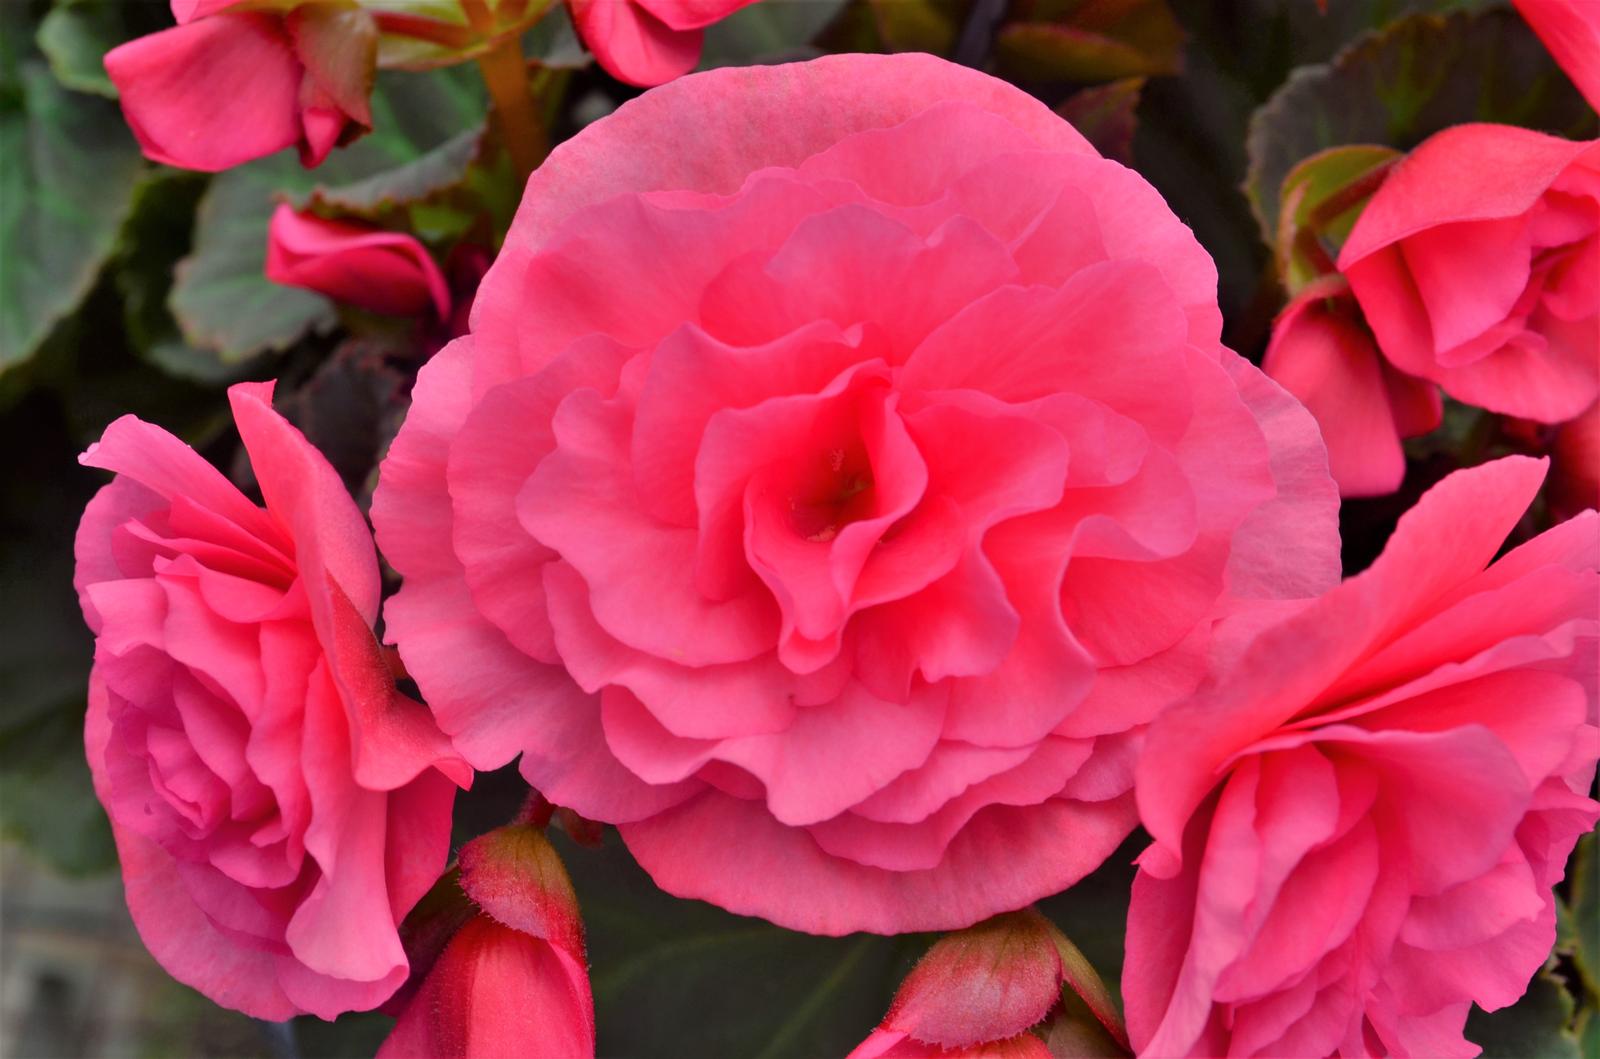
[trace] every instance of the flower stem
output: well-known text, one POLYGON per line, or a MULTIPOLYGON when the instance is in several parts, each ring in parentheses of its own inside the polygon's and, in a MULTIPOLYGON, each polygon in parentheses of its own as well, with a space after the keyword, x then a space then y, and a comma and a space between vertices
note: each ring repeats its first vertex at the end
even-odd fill
POLYGON ((546 135, 530 86, 527 63, 522 53, 519 34, 512 33, 504 36, 486 53, 478 58, 478 65, 492 100, 495 118, 520 182, 524 182, 543 160, 549 149, 546 135))
POLYGON ((384 35, 406 37, 435 44, 452 50, 470 46, 474 39, 472 31, 466 27, 426 17, 396 12, 375 12, 374 16, 380 32, 384 35))

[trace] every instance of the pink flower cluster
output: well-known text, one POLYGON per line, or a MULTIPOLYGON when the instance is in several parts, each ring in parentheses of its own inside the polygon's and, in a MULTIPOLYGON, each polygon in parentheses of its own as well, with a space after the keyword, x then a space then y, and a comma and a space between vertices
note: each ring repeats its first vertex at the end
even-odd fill
MULTIPOLYGON (((85 747, 116 834, 135 923, 164 967, 220 1002, 263 1018, 375 1008, 412 980, 388 1054, 494 1054, 548 1023, 553 1055, 593 1052, 593 1013, 572 889, 538 830, 517 824, 462 850, 461 885, 478 910, 415 969, 396 926, 446 867, 454 790, 509 761, 552 804, 613 825, 661 888, 815 934, 959 929, 1065 889, 1094 869, 1142 822, 1152 838, 1134 885, 1123 986, 1129 1043, 1142 1055, 1468 1055, 1466 1012, 1514 1002, 1553 945, 1555 885, 1574 841, 1597 821, 1600 516, 1588 510, 1492 561, 1546 477, 1540 461, 1508 458, 1447 477, 1404 518, 1377 564, 1339 584, 1338 493, 1389 489, 1403 470, 1398 440, 1438 422, 1438 393, 1551 422, 1582 413, 1600 387, 1600 147, 1484 125, 1442 132, 1397 166, 1348 238, 1339 264, 1383 355, 1314 291, 1286 314, 1267 368, 1313 410, 1222 344, 1214 264, 1153 189, 1020 89, 926 55, 849 56, 688 76, 638 98, 557 148, 535 174, 461 336, 430 359, 382 471, 371 514, 383 555, 404 580, 381 617, 426 705, 398 691, 377 639, 380 570, 366 523, 327 462, 271 406, 271 384, 239 384, 229 398, 264 504, 253 502, 171 434, 125 417, 82 460, 117 474, 88 507, 77 538, 78 590, 97 643, 85 747)), ((178 3, 181 25, 107 57, 151 156, 214 169, 295 142, 311 162, 369 123, 364 94, 323 68, 317 33, 361 33, 327 4, 235 7, 178 3), (138 72, 155 49, 183 47, 224 93, 246 51, 266 65, 281 120, 217 135, 169 116, 172 84, 138 72)), ((381 313, 452 315, 450 288, 420 243, 281 209, 267 271, 381 313)), ((1027 1004, 1002 988, 993 1025, 948 1032, 931 984, 982 970, 959 944, 927 963, 859 1055, 920 1055, 1026 1036, 1082 974, 1048 928, 1024 916, 1005 927, 1033 938, 1027 1004)), ((580 30, 615 34, 606 63, 644 83, 686 69, 703 26, 736 4, 573 2, 580 30)), ((1114 1039, 1123 1032, 1097 980, 1077 986, 1114 1039)))

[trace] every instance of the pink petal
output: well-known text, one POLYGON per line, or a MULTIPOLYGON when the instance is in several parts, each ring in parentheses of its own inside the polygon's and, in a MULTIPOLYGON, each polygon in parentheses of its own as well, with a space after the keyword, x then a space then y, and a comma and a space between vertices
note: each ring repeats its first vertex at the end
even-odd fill
POLYGON ((624 643, 658 656, 693 665, 743 661, 771 647, 776 633, 776 610, 770 599, 750 592, 722 603, 705 600, 683 574, 693 563, 695 531, 658 523, 633 505, 634 487, 628 461, 628 416, 619 403, 602 401, 591 389, 568 396, 553 421, 558 448, 540 464, 518 496, 518 514, 525 528, 574 567, 589 585, 594 614, 604 629, 624 643))
POLYGON ((1266 373, 1305 404, 1318 423, 1328 447, 1329 470, 1344 496, 1384 495, 1398 489, 1405 470, 1405 462, 1377 348, 1358 323, 1311 303, 1289 309, 1279 320, 1262 367, 1266 373))
POLYGON ((279 204, 269 224, 265 273, 274 282, 305 288, 376 313, 402 316, 421 315, 431 308, 441 320, 450 318, 451 298, 444 276, 424 246, 410 235, 347 222, 326 219, 279 204))
POLYGON ((384 1059, 486 1059, 523 1052, 536 1040, 539 1053, 552 1059, 586 1059, 594 1054, 594 1030, 591 998, 585 969, 547 942, 500 925, 481 915, 464 924, 443 950, 417 994, 410 999, 378 1053, 384 1059))
POLYGON ((1131 799, 1087 805, 1058 800, 1017 810, 995 806, 980 813, 956 838, 940 867, 919 872, 886 872, 827 856, 804 831, 777 824, 765 807, 709 791, 667 813, 619 828, 631 851, 661 887, 678 896, 706 899, 737 913, 760 915, 788 928, 831 936, 861 930, 887 933, 960 928, 996 908, 1019 908, 1042 895, 1060 891, 1100 864, 1130 830, 1133 819, 1131 799), (1006 862, 1006 873, 993 873, 988 864, 1006 862), (727 866, 729 857, 738 857, 738 871, 727 866))
POLYGON ((1340 251, 1339 268, 1348 275, 1352 266, 1382 248, 1439 225, 1463 221, 1482 221, 1517 217, 1529 211, 1562 171, 1592 148, 1592 143, 1569 140, 1506 125, 1470 124, 1451 127, 1429 138, 1396 166, 1366 208, 1340 251))
POLYGON ((675 29, 632 0, 568 0, 577 31, 605 70, 619 80, 643 87, 663 84, 691 71, 699 60, 701 32, 675 29))
MULTIPOLYGON (((942 100, 960 99, 1006 118, 1041 146, 1076 153, 1093 153, 1081 136, 1032 97, 994 78, 924 55, 829 57, 805 65, 730 67, 662 86, 557 149, 532 180, 506 242, 475 301, 473 326, 486 348, 515 350, 527 315, 521 292, 530 259, 563 221, 581 208, 630 192, 680 188, 726 195, 738 189, 750 174, 772 166, 795 166, 855 131, 897 125, 942 100), (701 148, 690 153, 678 149, 685 136, 693 136, 701 148)), ((589 12, 622 6, 594 3, 589 12)), ((706 260, 728 261, 727 257, 707 255, 706 260)))
POLYGON ((517 495, 540 461, 556 444, 548 423, 556 406, 571 390, 590 386, 611 394, 627 352, 604 339, 577 344, 539 375, 497 387, 472 409, 450 446, 447 472, 451 512, 450 538, 477 607, 521 651, 543 662, 558 662, 542 587, 542 570, 555 554, 528 534, 516 517, 517 495))
POLYGON ((278 20, 267 14, 227 12, 139 38, 111 50, 105 57, 106 71, 117 88, 125 115, 147 158, 180 167, 215 172, 264 156, 296 143, 301 137, 298 102, 303 71, 278 20))
MULTIPOLYGON (((148 840, 113 825, 129 910, 147 948, 173 977, 202 991, 217 1003, 262 1019, 283 1020, 297 1012, 278 985, 272 955, 240 946, 227 935, 217 930, 189 897, 170 856, 148 840)), ((85 744, 98 795, 105 802, 108 792, 104 766, 106 745, 111 735, 104 684, 91 677, 85 744)))

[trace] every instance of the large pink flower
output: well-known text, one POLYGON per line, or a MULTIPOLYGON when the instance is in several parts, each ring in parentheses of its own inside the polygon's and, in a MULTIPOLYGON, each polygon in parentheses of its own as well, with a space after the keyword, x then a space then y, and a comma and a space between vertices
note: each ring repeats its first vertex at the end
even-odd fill
POLYGON ((1600 142, 1573 142, 1510 126, 1463 124, 1435 134, 1396 166, 1362 213, 1340 253, 1339 268, 1346 274, 1385 355, 1402 371, 1438 382, 1448 395, 1484 408, 1548 423, 1576 417, 1600 395, 1600 179, 1600 142))
POLYGON ((87 506, 76 540, 76 584, 96 645, 85 742, 97 792, 112 819, 131 913, 145 943, 170 974, 222 1004, 268 1020, 306 1011, 327 1017, 380 1004, 407 978, 407 963, 395 926, 436 878, 447 857, 455 780, 465 785, 471 774, 420 704, 397 693, 371 630, 379 604, 379 574, 369 532, 331 466, 270 407, 271 384, 238 384, 228 395, 267 505, 258 508, 178 438, 130 416, 115 421, 81 461, 118 474, 87 506))
POLYGON ((645 87, 663 84, 692 70, 699 61, 705 28, 755 0, 567 0, 578 33, 604 69, 618 80, 645 87))
POLYGON ((1130 910, 1123 987, 1130 1036, 1139 1053, 1155 1056, 1471 1056, 1478 1050, 1460 1035, 1471 1003, 1493 1010, 1517 999, 1554 944, 1555 915, 1551 891, 1578 836, 1594 825, 1599 807, 1587 797, 1597 757, 1595 663, 1600 634, 1600 516, 1588 511, 1488 564, 1541 485, 1543 462, 1516 456, 1450 476, 1403 518, 1384 553, 1369 570, 1249 641, 1232 670, 1154 724, 1138 769, 1138 805, 1155 844, 1141 859, 1130 910))
POLYGON ((442 724, 473 764, 489 769, 522 754, 522 773, 552 801, 621 827, 634 854, 664 888, 817 933, 955 928, 1063 888, 1097 865, 1132 827, 1131 762, 1138 727, 1201 678, 1214 618, 1254 597, 1313 594, 1336 579, 1334 491, 1314 424, 1299 405, 1220 343, 1213 264, 1152 189, 1018 89, 928 56, 852 57, 697 74, 645 95, 560 147, 533 177, 511 232, 475 303, 472 334, 442 351, 421 374, 412 411, 383 468, 374 514, 382 548, 407 582, 387 608, 388 629, 442 724))
POLYGON ((145 155, 157 162, 200 171, 219 171, 296 145, 305 166, 319 165, 333 148, 368 132, 372 123, 369 100, 375 72, 378 32, 371 14, 353 5, 319 0, 171 0, 178 26, 136 39, 109 51, 104 60, 107 73, 118 89, 123 112, 145 155))

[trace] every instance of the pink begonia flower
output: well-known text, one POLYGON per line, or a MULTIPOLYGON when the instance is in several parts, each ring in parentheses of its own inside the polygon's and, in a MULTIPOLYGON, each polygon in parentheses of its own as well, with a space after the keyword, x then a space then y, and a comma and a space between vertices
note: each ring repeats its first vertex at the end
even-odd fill
POLYGON ((709 71, 646 93, 559 147, 533 177, 502 251, 477 294, 470 334, 442 350, 421 373, 408 419, 383 464, 373 512, 382 550, 406 582, 386 607, 387 629, 443 727, 478 768, 511 761, 551 802, 617 825, 638 860, 665 889, 814 933, 952 929, 1060 890, 1099 865, 1133 826, 1132 762, 1142 724, 1201 679, 1216 617, 1265 597, 1314 595, 1337 581, 1336 493, 1314 423, 1297 402, 1220 344, 1214 264, 1150 186, 1128 169, 1098 157, 1071 127, 1017 88, 933 57, 908 53, 709 71))
POLYGON ((483 835, 464 846, 460 855, 460 887, 479 910, 445 941, 415 993, 405 1001, 395 1026, 377 1054, 379 1059, 498 1059, 526 1054, 544 1059, 592 1059, 595 1051, 595 1026, 580 914, 575 894, 559 858, 540 830, 526 825, 512 825, 483 835))
POLYGON ((136 39, 107 52, 104 61, 108 75, 117 88, 126 118, 148 159, 182 168, 215 172, 297 145, 304 166, 318 166, 334 148, 371 130, 370 95, 375 72, 378 32, 370 14, 349 4, 287 1, 262 5, 245 0, 171 0, 178 26, 136 39))
POLYGON ((902 983, 884 1020, 846 1059, 1049 1059, 1054 1053, 1045 1041, 1053 1015, 1083 1043, 1095 1042, 1107 1050, 1084 1050, 1081 1054, 1125 1054, 1126 1036, 1109 991, 1079 951, 1036 909, 1008 913, 937 941, 902 983), (1073 1009, 1068 1013, 1063 999, 1070 992, 1073 1009))
POLYGON ((1514 127, 1478 124, 1452 127, 1434 135, 1397 164, 1362 213, 1340 254, 1338 267, 1347 276, 1386 357, 1403 372, 1435 381, 1453 398, 1494 411, 1549 423, 1576 417, 1600 392, 1600 142, 1573 142, 1514 127))
POLYGON ((1478 1050, 1461 1036, 1472 1003, 1490 1011, 1516 1001, 1555 943, 1552 892, 1577 837, 1594 825, 1600 806, 1587 797, 1597 758, 1595 663, 1600 643, 1600 515, 1590 511, 1491 561, 1545 477, 1543 461, 1511 456, 1443 479, 1401 520, 1383 555, 1368 570, 1251 639, 1230 670, 1154 723, 1138 771, 1138 805, 1155 844, 1141 856, 1129 917, 1123 987, 1130 1037, 1142 1056, 1471 1056, 1478 1050))
POLYGON ((327 1018, 380 1004, 407 978, 407 963, 395 926, 433 882, 447 859, 454 788, 472 777, 422 705, 397 692, 372 631, 379 604, 379 573, 367 525, 331 467, 270 405, 271 383, 231 387, 229 402, 267 504, 260 509, 190 448, 163 430, 128 415, 111 424, 80 462, 117 473, 86 507, 76 540, 76 588, 96 642, 85 743, 96 789, 113 823, 131 914, 147 946, 169 973, 222 1005, 268 1020, 309 1012, 327 1018))
POLYGON ((269 224, 265 271, 267 278, 278 283, 312 290, 339 301, 377 313, 398 316, 416 316, 433 313, 441 320, 451 319, 451 293, 441 270, 423 245, 409 234, 351 222, 327 219, 280 203, 269 224))
POLYGON ((1515 7, 1549 50, 1559 65, 1593 107, 1600 109, 1600 4, 1590 0, 1514 0, 1515 7))
POLYGON ((1328 450, 1330 471, 1343 496, 1374 496, 1395 492, 1405 475, 1405 459, 1400 440, 1432 431, 1441 422, 1442 404, 1436 385, 1404 374, 1386 362, 1353 305, 1348 309, 1340 302, 1350 296, 1344 279, 1332 275, 1309 284, 1279 315, 1262 366, 1266 374, 1305 404, 1319 425, 1328 450))
POLYGON ((604 69, 617 79, 636 86, 649 87, 666 83, 693 70, 700 58, 704 28, 755 0, 567 0, 577 32, 604 69))

